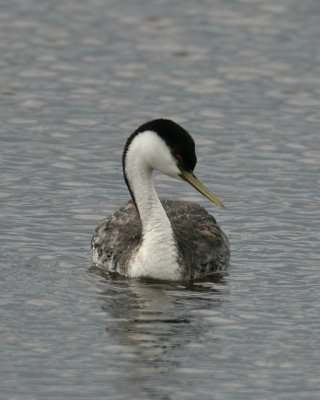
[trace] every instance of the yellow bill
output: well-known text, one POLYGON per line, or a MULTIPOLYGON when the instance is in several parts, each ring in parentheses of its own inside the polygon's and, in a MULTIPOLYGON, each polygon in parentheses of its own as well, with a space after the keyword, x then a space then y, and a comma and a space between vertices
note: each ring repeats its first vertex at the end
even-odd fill
POLYGON ((226 208, 225 207, 222 202, 205 187, 193 174, 185 170, 181 169, 180 168, 182 178, 190 184, 209 200, 222 208, 226 208))

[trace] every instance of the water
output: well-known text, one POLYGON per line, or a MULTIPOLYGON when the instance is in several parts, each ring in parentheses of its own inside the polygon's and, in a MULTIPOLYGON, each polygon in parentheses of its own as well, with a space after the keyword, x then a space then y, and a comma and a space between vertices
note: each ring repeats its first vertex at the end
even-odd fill
POLYGON ((0 64, 1 111, 0 142, 1 179, 0 188, 1 305, 0 309, 1 399, 11 400, 58 399, 242 399, 318 399, 320 394, 319 187, 320 148, 319 144, 320 69, 319 62, 320 6, 317 0, 304 1, 290 0, 194 1, 176 2, 91 0, 58 2, 29 0, 2 2, 0 14, 1 51, 0 64), (157 178, 159 192, 163 196, 194 200, 204 205, 214 214, 229 237, 232 247, 232 266, 221 281, 198 284, 189 290, 180 285, 121 280, 105 280, 87 271, 90 265, 89 245, 93 229, 102 218, 129 198, 122 179, 120 160, 125 138, 141 123, 158 116, 173 118, 192 133, 197 143, 198 160, 197 175, 229 208, 225 211, 211 205, 190 187, 161 176, 157 178))

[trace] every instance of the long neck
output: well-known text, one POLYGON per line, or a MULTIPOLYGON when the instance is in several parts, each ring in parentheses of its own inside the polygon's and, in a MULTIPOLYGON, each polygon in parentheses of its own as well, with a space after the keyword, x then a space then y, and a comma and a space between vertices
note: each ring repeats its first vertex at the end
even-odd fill
POLYGON ((139 213, 142 225, 143 233, 147 232, 155 222, 158 222, 169 227, 170 223, 158 197, 154 187, 153 178, 152 174, 153 170, 136 159, 133 163, 130 164, 130 173, 127 174, 128 178, 128 183, 139 213))
POLYGON ((137 146, 132 146, 126 155, 124 169, 127 184, 136 204, 140 217, 142 225, 142 243, 135 259, 132 264, 131 273, 132 276, 150 276, 160 279, 176 278, 177 272, 177 249, 171 224, 164 210, 155 190, 152 173, 153 169, 145 160, 141 153, 141 149, 137 146))

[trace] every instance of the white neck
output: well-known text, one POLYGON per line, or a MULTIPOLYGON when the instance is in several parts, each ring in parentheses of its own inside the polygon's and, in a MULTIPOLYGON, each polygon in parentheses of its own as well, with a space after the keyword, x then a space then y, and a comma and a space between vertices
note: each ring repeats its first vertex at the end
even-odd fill
MULTIPOLYGON (((178 253, 171 224, 163 208, 155 190, 153 180, 152 173, 155 165, 160 160, 161 163, 172 163, 172 158, 164 142, 153 132, 147 131, 140 134, 134 138, 127 151, 125 162, 125 172, 139 212, 142 225, 142 241, 141 246, 138 252, 130 262, 129 271, 129 275, 134 277, 145 276, 158 279, 173 280, 179 279, 178 253), (169 162, 168 156, 171 158, 169 162)), ((176 171, 169 171, 173 174, 176 171)))

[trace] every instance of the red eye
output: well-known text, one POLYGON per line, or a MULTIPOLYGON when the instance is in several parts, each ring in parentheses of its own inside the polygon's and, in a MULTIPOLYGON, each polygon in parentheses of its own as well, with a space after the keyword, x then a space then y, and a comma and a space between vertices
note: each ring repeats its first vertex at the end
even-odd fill
POLYGON ((183 160, 183 156, 181 154, 177 153, 176 152, 175 157, 178 161, 182 161, 183 160))

